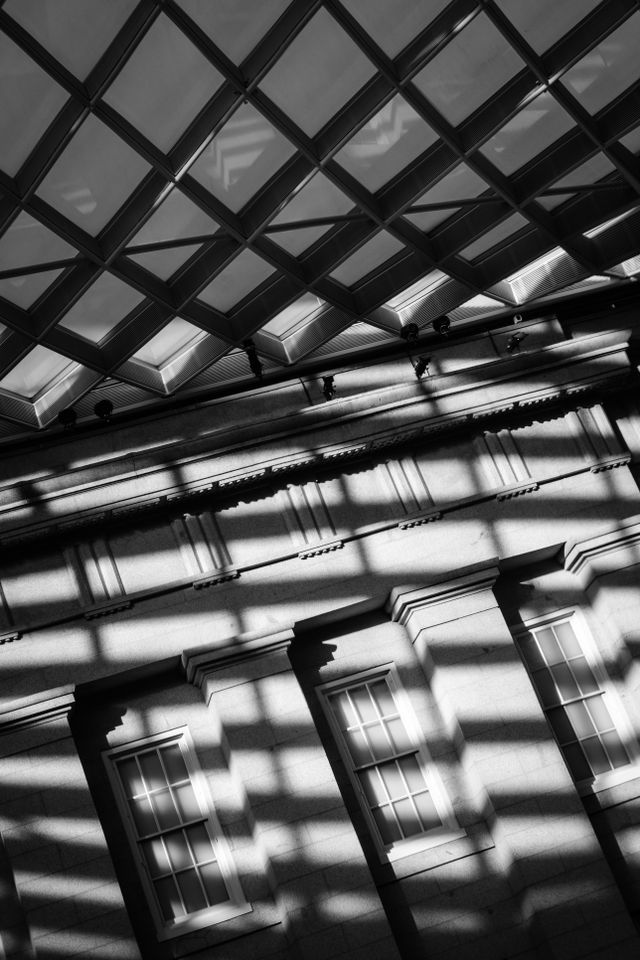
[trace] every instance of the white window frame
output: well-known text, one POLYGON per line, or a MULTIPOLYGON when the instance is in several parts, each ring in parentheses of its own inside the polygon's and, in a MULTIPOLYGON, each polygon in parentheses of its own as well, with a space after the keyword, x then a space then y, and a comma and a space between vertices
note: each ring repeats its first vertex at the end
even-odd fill
POLYGON ((182 727, 127 743, 104 752, 103 757, 107 772, 154 923, 158 939, 164 941, 204 927, 214 925, 251 911, 252 907, 244 897, 232 857, 220 825, 206 779, 199 765, 191 736, 187 727, 182 727), (129 806, 120 775, 116 768, 116 762, 126 757, 139 755, 149 749, 173 745, 179 746, 202 815, 202 819, 210 839, 230 897, 228 901, 196 911, 169 922, 163 917, 150 874, 140 846, 140 839, 129 806))
POLYGON ((363 814, 380 860, 384 862, 391 862, 466 836, 466 831, 459 826, 439 774, 427 748, 422 731, 408 696, 399 679, 397 671, 393 663, 370 669, 316 687, 316 692, 363 814), (382 838, 356 771, 354 763, 329 700, 330 695, 359 686, 364 682, 372 682, 386 680, 413 747, 423 776, 441 821, 441 826, 388 844, 382 838))
POLYGON ((635 779, 639 776, 638 763, 640 756, 637 739, 620 698, 609 677, 586 617, 580 607, 570 607, 525 620, 522 625, 512 626, 511 631, 531 684, 551 733, 558 744, 558 748, 569 773, 581 796, 600 792, 621 783, 635 779), (565 758, 551 723, 547 719, 545 709, 521 648, 522 641, 533 636, 533 630, 560 623, 570 621, 578 642, 599 686, 617 732, 629 756, 630 764, 580 780, 575 780, 565 758))

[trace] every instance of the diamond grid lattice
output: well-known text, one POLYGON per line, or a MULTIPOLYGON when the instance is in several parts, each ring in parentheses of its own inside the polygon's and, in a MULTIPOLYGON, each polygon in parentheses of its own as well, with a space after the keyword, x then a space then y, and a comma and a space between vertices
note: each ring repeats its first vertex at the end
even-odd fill
POLYGON ((454 325, 494 309, 514 307, 567 288, 589 287, 589 278, 616 284, 639 270, 640 114, 640 11, 635 0, 568 0, 531 4, 501 0, 456 0, 419 4, 401 0, 223 0, 214 4, 175 0, 0 0, 0 437, 45 427, 68 405, 85 411, 117 382, 144 406, 158 396, 253 381, 244 347, 250 338, 265 370, 293 367, 322 356, 346 358, 364 342, 387 343, 409 319, 424 328, 445 310, 454 325))

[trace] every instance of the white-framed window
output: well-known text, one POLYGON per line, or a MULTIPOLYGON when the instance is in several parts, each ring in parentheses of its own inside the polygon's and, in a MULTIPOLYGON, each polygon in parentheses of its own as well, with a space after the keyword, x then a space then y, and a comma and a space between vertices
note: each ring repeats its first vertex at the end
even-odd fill
POLYGON ((573 778, 581 792, 604 788, 634 775, 635 751, 632 731, 621 704, 612 688, 583 614, 578 610, 568 610, 526 622, 525 628, 514 631, 524 662, 545 715, 573 778))
POLYGON ((392 860, 465 835, 457 823, 440 779, 426 748, 415 714, 391 664, 380 668, 326 684, 317 689, 321 702, 378 851, 382 860, 392 860))
POLYGON ((241 887, 187 729, 183 728, 110 750, 103 755, 160 940, 167 939, 201 927, 220 922, 251 910, 242 893, 241 887))

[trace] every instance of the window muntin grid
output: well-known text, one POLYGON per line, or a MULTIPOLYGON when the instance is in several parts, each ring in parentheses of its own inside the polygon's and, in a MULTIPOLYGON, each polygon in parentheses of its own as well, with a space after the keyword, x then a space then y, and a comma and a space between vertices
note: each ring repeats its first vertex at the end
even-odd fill
POLYGON ((638 80, 637 54, 640 43, 640 13, 635 13, 625 21, 623 25, 605 38, 563 75, 562 82, 589 113, 596 113, 638 80))
POLYGON ((260 84, 261 89, 311 138, 376 74, 374 66, 328 12, 322 7, 286 49, 260 84))
POLYGON ((166 152, 173 146, 180 135, 222 84, 222 75, 174 23, 161 13, 146 33, 105 94, 104 100, 116 110, 160 149, 166 152))
POLYGON ((260 4, 250 0, 176 0, 177 5, 183 9, 202 30, 231 61, 239 65, 251 51, 289 5, 290 0, 260 0, 260 4))
MULTIPOLYGON (((344 215, 353 209, 353 202, 322 173, 318 172, 307 181, 271 222, 272 225, 295 223, 309 219, 344 215)), ((278 244, 294 256, 299 255, 330 229, 332 225, 320 225, 312 227, 304 227, 290 231, 274 232, 269 234, 269 239, 278 244)))
POLYGON ((165 926, 169 926, 206 911, 214 919, 229 915, 229 906, 238 899, 239 890, 235 878, 230 877, 221 860, 211 819, 197 794, 184 739, 180 737, 171 741, 146 746, 119 757, 111 756, 120 789, 126 803, 131 829, 148 884, 153 893, 154 903, 165 926))
POLYGON ((189 175, 193 177, 218 200, 237 214, 295 152, 295 147, 251 103, 244 103, 205 148, 188 170, 189 175))
POLYGON ((328 705, 351 763, 356 782, 384 847, 388 848, 399 841, 422 835, 444 826, 444 821, 436 806, 421 760, 420 753, 401 714, 387 677, 377 676, 325 694, 328 705))
POLYGON ((572 775, 577 782, 590 780, 632 763, 610 712, 607 694, 583 649, 570 616, 529 630, 521 645, 526 665, 546 716, 561 749, 572 775))
POLYGON ((35 302, 51 285, 62 272, 62 268, 45 272, 14 276, 0 279, 0 296, 23 309, 29 309, 35 302))
POLYGON ((421 154, 437 140, 437 135, 427 124, 401 94, 397 94, 372 117, 335 155, 335 160, 359 183, 372 192, 377 191, 421 154))
POLYGON ((503 173, 507 175, 514 173, 573 127, 575 123, 570 116, 559 104, 549 91, 543 91, 512 118, 480 148, 480 152, 503 173))
POLYGON ((136 6, 137 0, 73 0, 6 0, 3 9, 48 50, 74 75, 83 80, 98 61, 136 6))
POLYGON ((181 245, 177 247, 166 248, 139 253, 127 253, 129 259, 166 282, 200 247, 200 244, 193 244, 181 245))
POLYGON ((64 90, 19 47, 5 34, 0 31, 0 141, 2 148, 0 155, 0 166, 5 173, 14 177, 68 97, 64 90))
POLYGON ((413 82, 429 102, 453 125, 460 124, 493 95, 526 65, 484 13, 480 13, 463 29, 413 78, 413 82))
POLYGON ((413 0, 395 0, 394 4, 386 0, 341 0, 341 3, 389 57, 394 57, 423 30, 424 30, 447 5, 450 0, 430 0, 429 4, 417 3, 413 0))
POLYGON ((11 223, 0 238, 0 270, 10 270, 33 266, 61 259, 71 259, 77 255, 77 250, 71 245, 23 210, 11 223))
POLYGON ((457 208, 453 206, 454 201, 474 198, 485 192, 488 188, 487 183, 464 163, 458 165, 424 193, 415 201, 415 205, 443 203, 452 202, 451 208, 405 214, 405 218, 425 233, 431 230, 451 216, 457 208))
POLYGON ((535 0, 535 4, 529 0, 493 0, 537 53, 543 53, 590 13, 599 4, 601 0, 564 0, 560 3, 556 0, 535 0))

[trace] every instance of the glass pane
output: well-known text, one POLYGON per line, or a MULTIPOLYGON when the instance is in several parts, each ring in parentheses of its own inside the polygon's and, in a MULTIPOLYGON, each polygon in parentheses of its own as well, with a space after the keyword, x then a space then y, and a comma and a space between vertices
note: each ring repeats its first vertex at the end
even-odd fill
POLYGON ((562 700, 565 701, 578 697, 580 694, 579 689, 573 678, 569 667, 565 664, 558 664, 550 668, 559 693, 562 700))
POLYGON ((480 13, 461 31, 414 78, 413 82, 434 107, 453 125, 458 125, 489 99, 509 80, 524 67, 524 63, 485 14, 480 13))
POLYGON ((179 825, 180 821, 173 800, 168 790, 157 794, 154 794, 151 801, 161 830, 165 830, 179 825))
POLYGON ((598 691, 599 686, 593 673, 584 656, 571 661, 571 668, 583 694, 588 694, 598 691))
POLYGON ((574 126, 573 120, 560 106, 550 92, 544 91, 510 120, 488 141, 480 148, 480 152, 501 171, 508 176, 540 153, 574 126))
POLYGON ((582 656, 582 651, 574 631, 570 623, 567 621, 553 625, 555 633, 564 654, 567 659, 582 656))
POLYGON ((559 707, 547 711, 547 717, 560 744, 566 743, 575 739, 576 735, 570 723, 564 707, 559 707))
POLYGON ((384 729, 381 725, 374 725, 366 728, 366 735, 370 748, 375 759, 384 759, 392 755, 393 751, 384 729))
POLYGON ((417 808, 422 824, 422 829, 425 831, 436 828, 442 825, 442 821, 437 811, 431 794, 427 792, 423 792, 413 797, 414 802, 417 808))
POLYGON ((321 8, 287 48, 260 84, 261 89, 309 136, 314 136, 375 73, 374 65, 361 53, 358 47, 326 11, 321 8))
POLYGON ((565 708, 568 717, 578 738, 582 739, 586 737, 591 736, 594 732, 594 727, 590 717, 583 703, 578 703, 568 704, 565 708))
POLYGON ((110 220, 150 168, 140 156, 96 117, 92 113, 83 123, 66 148, 45 177, 37 191, 38 195, 74 223, 92 235, 97 234, 110 220))
POLYGON ((371 767, 357 773, 364 791, 368 804, 372 807, 378 804, 388 801, 377 767, 371 767))
POLYGON ((142 361, 160 369, 176 354, 181 350, 193 345, 207 335, 200 329, 180 318, 176 318, 171 321, 157 334, 134 354, 134 359, 142 361))
POLYGON ((252 104, 244 103, 233 115, 201 153, 188 172, 216 198, 234 212, 238 212, 296 151, 294 147, 252 104))
POLYGON ((214 862, 205 865, 199 868, 199 872, 210 906, 227 901, 229 898, 229 894, 225 885, 219 865, 214 862))
MULTIPOLYGON (((424 204, 453 202, 458 200, 475 198, 486 191, 488 187, 484 180, 464 164, 459 164, 456 168, 431 187, 415 201, 415 205, 424 204)), ((405 214, 406 218, 422 231, 426 232, 432 229, 452 215, 456 208, 447 209, 405 214)))
POLYGON ((326 303, 311 293, 306 293, 276 315, 263 325, 262 331, 283 339, 291 335, 297 330, 310 321, 321 311, 326 303))
POLYGON ((368 689, 364 684, 362 686, 351 689, 350 692, 351 698, 357 712, 359 719, 363 722, 373 721, 377 719, 377 714, 368 689))
POLYGON ((164 838, 168 854, 174 871, 192 866, 192 860, 185 836, 181 830, 173 833, 167 834, 164 838))
POLYGON ((162 249, 139 254, 128 254, 130 259, 162 280, 166 281, 200 248, 200 244, 182 245, 178 247, 162 249))
POLYGON ((410 756, 400 759, 398 762, 404 776, 411 791, 420 791, 425 788, 426 782, 416 756, 410 756))
POLYGON ((601 739, 606 749, 613 768, 617 768, 627 765, 630 761, 626 750, 616 730, 601 734, 601 739))
POLYGON ((201 236, 211 236, 219 231, 218 223, 192 201, 178 188, 173 188, 144 225, 130 241, 130 248, 140 245, 201 236))
POLYGON ((496 0, 497 4, 537 53, 541 53, 545 51, 561 38, 574 26, 590 13, 601 0, 564 0, 560 3, 555 0, 535 0, 535 4, 528 0, 496 0))
POLYGON ((383 842, 385 846, 403 838, 390 805, 387 806, 375 808, 372 812, 383 842))
POLYGON ((407 795, 407 790, 399 769, 395 762, 380 765, 379 770, 390 799, 396 799, 407 795))
POLYGON ((386 680, 381 680, 368 685, 373 699, 381 716, 388 716, 397 714, 398 710, 386 680))
POLYGON ((492 228, 472 243, 460 251, 460 254, 469 260, 473 260, 496 246, 510 237, 516 232, 529 225, 529 221, 524 217, 518 213, 508 217, 496 226, 492 228))
POLYGON ((521 642, 520 647, 526 663, 530 670, 533 671, 545 666, 545 662, 543 658, 537 642, 532 635, 526 635, 521 642))
POLYGON ((0 32, 0 140, 2 147, 0 166, 5 173, 14 177, 68 97, 64 90, 5 34, 0 32))
POLYGON ((547 668, 543 668, 542 670, 536 671, 532 674, 532 679, 542 702, 543 706, 550 706, 558 703, 558 694, 555 684, 551 675, 547 668))
POLYGON ((247 249, 242 252, 227 266, 199 293, 198 298, 221 312, 226 312, 230 310, 266 279, 273 274, 274 269, 271 265, 251 251, 247 249))
POLYGON ((592 772, 590 767, 586 760, 583 752, 579 745, 574 743, 568 746, 561 748, 572 775, 577 782, 586 779, 591 778, 592 772))
POLYGON ((347 286, 352 285, 362 277, 378 267, 405 247, 402 243, 386 231, 382 231, 368 241, 334 270, 330 275, 334 279, 347 286))
POLYGON ((35 274, 31 274, 0 279, 0 296, 23 309, 29 309, 36 301, 51 285, 63 270, 59 269, 35 274))
POLYGON ((562 77, 562 82, 585 108, 592 113, 596 113, 638 80, 637 54, 640 43, 640 13, 635 13, 621 26, 591 50, 562 77))
POLYGON ((436 141, 437 136, 402 96, 398 94, 361 128, 350 141, 336 153, 335 159, 343 167, 361 184, 373 193, 379 189, 436 141))
POLYGON ((394 0, 393 4, 387 0, 342 0, 342 4, 371 36, 387 55, 393 58, 410 42, 447 6, 448 0, 430 0, 429 4, 417 3, 413 0, 394 0))
POLYGON ((413 835, 422 832, 422 827, 413 804, 411 800, 407 799, 393 804, 402 832, 405 837, 413 835))
POLYGON ((184 760, 181 749, 177 743, 161 749, 160 752, 166 775, 169 783, 174 784, 189 779, 189 775, 184 760))
POLYGON ((174 798, 183 822, 188 822, 203 816, 194 792, 193 788, 190 783, 187 783, 173 788, 174 798))
POLYGON ((208 906, 203 890, 195 870, 190 870, 179 874, 176 878, 185 905, 186 913, 192 913, 205 908, 208 906))
POLYGON ((357 723, 357 717, 346 690, 328 697, 335 716, 342 730, 357 723))
POLYGON ((185 832, 189 841, 194 859, 199 864, 210 861, 215 858, 211 840, 204 824, 197 824, 186 828, 185 832))
POLYGON ((372 758, 367 742, 361 730, 352 730, 345 733, 345 738, 349 751, 356 766, 362 763, 368 763, 372 758))
POLYGON ((12 222, 0 239, 0 270, 12 270, 60 259, 74 258, 77 254, 77 250, 46 227, 25 212, 21 212, 12 222))
POLYGON ((170 921, 185 914, 182 906, 175 882, 171 876, 154 882, 155 889, 164 919, 170 921))
POLYGON ((146 788, 149 791, 166 786, 166 779, 158 756, 156 750, 138 755, 139 762, 146 788))
POLYGON ((550 665, 563 662, 564 656, 553 631, 550 627, 535 631, 535 635, 546 661, 550 665))
POLYGON ((117 767, 125 792, 128 797, 141 794, 145 791, 136 760, 132 757, 118 762, 117 767))
MULTIPOLYGON (((294 196, 273 220, 272 225, 298 222, 303 220, 343 215, 353 208, 353 202, 322 173, 318 173, 311 178, 294 196)), ((294 256, 298 255, 330 229, 330 224, 301 230, 269 234, 270 239, 282 247, 294 256)))
POLYGON ((59 325, 96 344, 103 340, 143 299, 143 295, 136 290, 109 273, 105 271, 59 322, 59 325))
POLYGON ((7 0, 3 8, 63 64, 71 72, 83 81, 135 8, 137 0, 78 0, 7 0))
POLYGON ((614 724, 610 714, 604 702, 604 698, 602 695, 597 697, 592 697, 587 700, 585 704, 590 714, 595 726, 598 731, 604 731, 614 728, 614 724))
POLYGON ((624 145, 628 150, 635 154, 640 153, 640 125, 620 139, 620 143, 624 145))
POLYGON ((150 801, 146 798, 130 801, 130 806, 138 834, 141 837, 156 832, 158 828, 151 807, 150 801))
POLYGON ((36 345, 31 350, 28 355, 0 380, 0 388, 19 395, 27 399, 31 399, 36 396, 64 373, 73 369, 77 369, 78 365, 40 345, 36 345))
POLYGON ((260 0, 260 4, 252 0, 217 0, 213 3, 209 0, 177 0, 178 4, 235 64, 240 64, 266 32, 275 22, 289 4, 290 0, 260 0))
POLYGON ((223 77, 216 69, 169 18, 160 13, 107 91, 103 99, 138 129, 161 150, 168 151, 221 85, 223 77))
POLYGON ((412 743, 403 721, 399 718, 386 721, 386 726, 396 752, 398 753, 411 749, 412 743))
POLYGON ((162 839, 157 837, 145 842, 141 845, 151 876, 156 877, 164 873, 170 872, 170 865, 162 839))
POLYGON ((581 745, 585 753, 588 762, 594 775, 598 775, 609 771, 611 766, 601 743, 597 737, 593 737, 582 741, 581 745))

